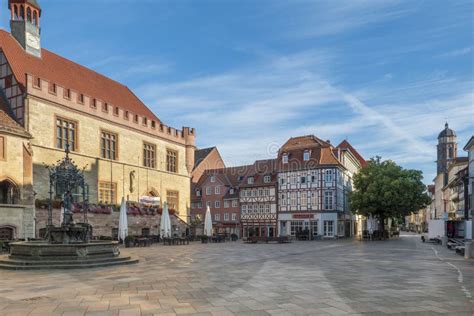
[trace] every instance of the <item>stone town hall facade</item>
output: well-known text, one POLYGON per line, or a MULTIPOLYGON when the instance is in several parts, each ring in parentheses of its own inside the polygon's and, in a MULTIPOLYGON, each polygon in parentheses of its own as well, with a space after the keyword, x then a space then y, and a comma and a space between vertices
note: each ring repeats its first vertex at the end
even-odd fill
MULTIPOLYGON (((41 48, 40 30, 41 8, 36 0, 9 0, 8 4, 11 15, 11 34, 0 29, 0 110, 15 122, 8 123, 15 128, 0 128, 0 229, 16 238, 33 237, 43 224, 40 203, 48 198, 48 173, 43 164, 53 164, 64 156, 65 147, 70 146, 72 158, 79 167, 85 167, 85 177, 89 187, 89 203, 99 205, 118 205, 123 195, 128 201, 138 201, 144 196, 167 202, 177 215, 177 220, 187 221, 190 207, 190 177, 194 164, 195 132, 192 128, 184 127, 180 130, 167 126, 140 100, 125 86, 67 59, 41 48), (36 201, 36 216, 34 206, 32 201, 36 201), (16 162, 16 168, 9 167, 16 162)), ((114 228, 115 223, 110 223, 101 228, 105 234, 114 228)), ((129 220, 132 226, 137 220, 129 220)), ((150 230, 158 230, 155 224, 150 230)))

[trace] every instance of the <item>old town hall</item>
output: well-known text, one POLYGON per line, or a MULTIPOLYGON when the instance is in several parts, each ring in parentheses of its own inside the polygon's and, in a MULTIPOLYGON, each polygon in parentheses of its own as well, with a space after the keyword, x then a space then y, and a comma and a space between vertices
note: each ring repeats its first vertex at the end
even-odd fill
MULTIPOLYGON (((176 226, 187 221, 190 204, 190 176, 194 165, 195 133, 194 128, 184 127, 180 130, 165 125, 128 87, 41 47, 41 35, 48 32, 40 32, 42 12, 37 0, 9 0, 11 33, 0 29, 0 235, 0 239, 9 239, 34 237, 45 224, 44 201, 49 197, 48 171, 44 166, 54 163, 64 156, 64 151, 68 146, 71 151, 71 157, 84 172, 89 188, 90 218, 97 234, 110 235, 116 230, 118 219, 116 208, 123 196, 132 205, 143 200, 150 202, 152 207, 145 209, 138 206, 131 211, 137 218, 131 222, 131 233, 138 234, 157 231, 158 220, 143 216, 158 214, 162 201, 167 201, 173 212, 176 226)), ((54 191, 54 195, 59 196, 61 192, 54 191)))

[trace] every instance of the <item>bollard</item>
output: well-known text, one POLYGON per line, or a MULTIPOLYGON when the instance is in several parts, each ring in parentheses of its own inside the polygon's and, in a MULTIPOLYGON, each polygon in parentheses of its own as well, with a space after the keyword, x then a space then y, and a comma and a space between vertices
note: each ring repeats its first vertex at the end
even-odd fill
POLYGON ((465 247, 464 258, 466 259, 473 258, 474 256, 474 246, 472 241, 466 241, 465 243, 465 247))
POLYGON ((442 246, 447 246, 448 238, 445 236, 443 236, 441 240, 442 242, 442 246))

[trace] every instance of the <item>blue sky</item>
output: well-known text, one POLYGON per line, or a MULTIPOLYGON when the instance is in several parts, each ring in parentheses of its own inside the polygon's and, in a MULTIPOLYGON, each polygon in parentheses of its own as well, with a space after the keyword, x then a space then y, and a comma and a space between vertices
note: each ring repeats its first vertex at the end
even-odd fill
MULTIPOLYGON (((228 165, 235 165, 275 156, 276 149, 291 136, 311 134, 337 143, 346 138, 367 158, 377 155, 394 160, 405 167, 423 170, 427 184, 435 176, 436 139, 446 120, 457 133, 460 151, 474 131, 474 9, 472 1, 338 1, 249 1, 204 1, 42 0, 42 43, 44 47, 126 84, 167 124, 175 127, 190 126, 197 128, 199 148, 217 145, 228 165)), ((8 29, 7 0, 1 0, 0 27, 8 29)))

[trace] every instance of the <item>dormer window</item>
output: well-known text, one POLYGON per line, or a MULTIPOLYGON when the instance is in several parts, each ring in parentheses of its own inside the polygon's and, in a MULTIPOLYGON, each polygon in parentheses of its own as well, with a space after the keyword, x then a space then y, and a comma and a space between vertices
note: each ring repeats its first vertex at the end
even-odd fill
POLYGON ((264 183, 270 183, 271 181, 271 176, 270 175, 266 175, 265 177, 264 175, 264 183))
POLYGON ((254 177, 248 177, 247 182, 249 184, 254 184, 254 177))
POLYGON ((304 154, 303 155, 303 160, 305 161, 309 161, 310 159, 310 152, 309 150, 305 150, 304 154))
POLYGON ((211 176, 210 181, 212 183, 214 183, 216 180, 215 176, 211 176))
POLYGON ((84 95, 83 94, 79 94, 78 97, 78 102, 79 104, 83 104, 84 102, 84 95))
POLYGON ((288 154, 283 154, 282 159, 283 163, 286 164, 288 163, 288 154))
POLYGON ((90 103, 91 108, 96 109, 97 105, 97 100, 94 98, 95 99, 91 99, 91 105, 90 103))
POLYGON ((103 103, 102 107, 102 111, 107 113, 108 111, 108 104, 107 103, 103 103))
POLYGON ((119 114, 119 107, 115 107, 114 109, 114 113, 117 117, 119 114))

